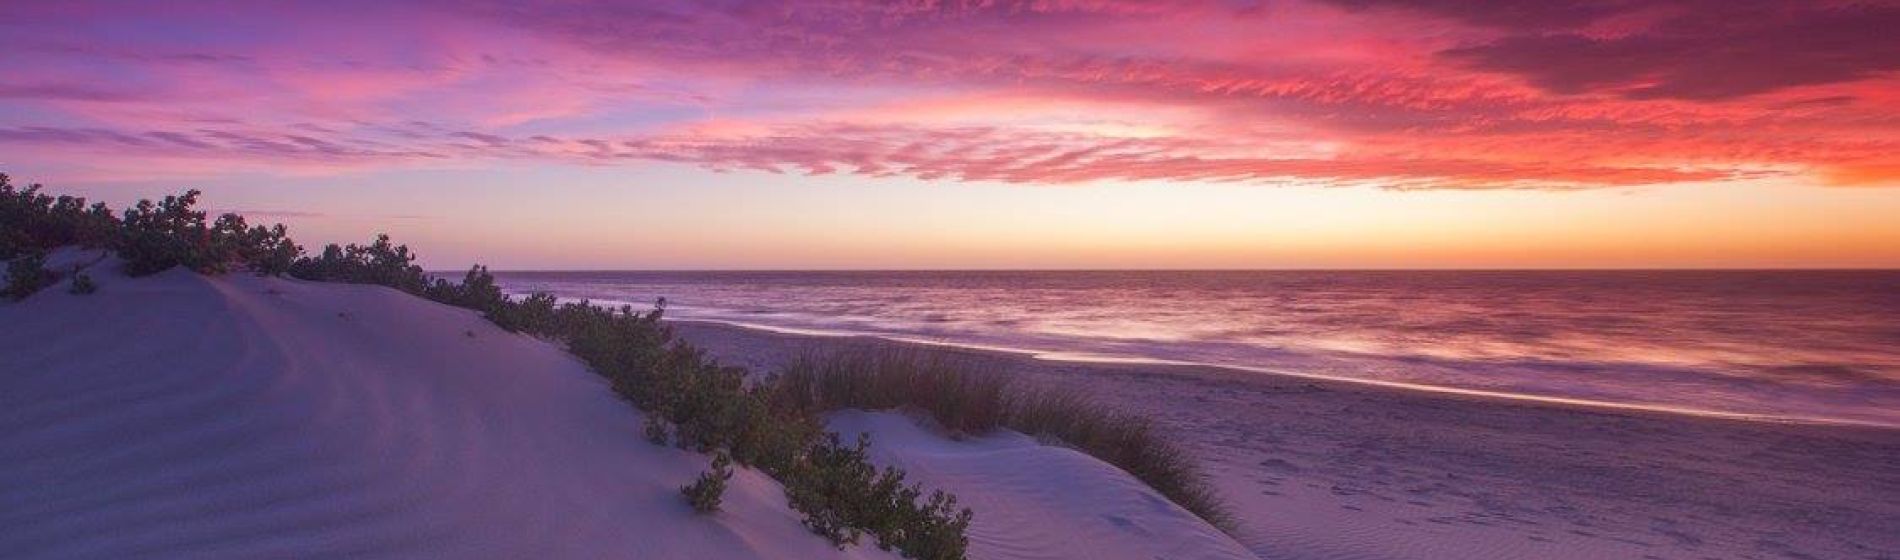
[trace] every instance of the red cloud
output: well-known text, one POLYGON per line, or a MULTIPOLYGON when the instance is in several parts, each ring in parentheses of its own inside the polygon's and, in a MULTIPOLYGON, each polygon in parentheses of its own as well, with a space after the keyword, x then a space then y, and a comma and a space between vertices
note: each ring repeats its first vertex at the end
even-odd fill
POLYGON ((1900 90, 1894 77, 1900 46, 1881 32, 1900 26, 1900 11, 1888 4, 1681 0, 1659 3, 1558 1, 1507 6, 1456 0, 1336 0, 1240 5, 1223 2, 1000 2, 996 3, 756 2, 739 4, 578 2, 553 7, 514 2, 379 4, 351 14, 266 4, 180 16, 152 4, 58 6, 19 10, 0 21, 0 50, 16 70, 0 91, 0 141, 42 154, 107 152, 182 159, 332 162, 360 165, 503 158, 591 163, 684 162, 712 167, 1033 183, 1133 180, 1309 182, 1412 188, 1581 188, 1806 174, 1837 183, 1890 184, 1900 166, 1900 90), (163 32, 123 35, 112 30, 142 24, 163 32), (950 100, 927 110, 916 99, 950 100))

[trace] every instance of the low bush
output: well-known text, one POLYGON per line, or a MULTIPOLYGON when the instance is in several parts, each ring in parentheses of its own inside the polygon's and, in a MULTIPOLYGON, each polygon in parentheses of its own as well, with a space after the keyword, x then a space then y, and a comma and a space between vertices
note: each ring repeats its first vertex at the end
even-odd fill
POLYGON ((974 514, 967 508, 959 509, 954 497, 937 490, 921 506, 922 487, 904 484, 904 472, 893 468, 878 469, 867 459, 868 437, 861 434, 854 445, 843 445, 836 433, 827 433, 821 444, 811 449, 808 460, 801 463, 791 477, 798 482, 787 486, 788 497, 792 507, 807 514, 803 521, 808 528, 841 546, 858 542, 862 534, 871 533, 880 549, 895 549, 914 559, 956 559, 964 557, 967 545, 965 532, 974 514))
POLYGON ((96 284, 86 272, 75 271, 72 277, 69 293, 83 295, 95 293, 98 289, 96 284))
POLYGON ((383 285, 417 295, 424 295, 433 284, 432 279, 414 261, 417 257, 404 245, 394 245, 387 234, 381 234, 368 246, 352 244, 347 246, 327 245, 319 256, 297 258, 285 268, 292 277, 317 281, 383 285))
POLYGON ((730 457, 725 453, 715 453, 709 470, 701 474, 693 483, 681 488, 681 492, 695 511, 704 514, 718 511, 729 479, 733 476, 730 457))
POLYGON ((1232 528, 1232 519, 1190 455, 1166 438, 1153 422, 1143 417, 1120 413, 1091 402, 1072 392, 1013 387, 1007 378, 949 358, 907 350, 854 350, 822 355, 807 355, 794 360, 779 377, 780 402, 813 414, 848 408, 874 410, 907 408, 925 413, 953 434, 981 434, 1001 426, 1066 445, 1123 469, 1192 513, 1225 530, 1232 528))
POLYGON ((33 253, 16 256, 7 264, 7 282, 4 292, 0 295, 16 301, 27 297, 56 281, 56 276, 44 268, 44 254, 33 253))
POLYGON ((15 187, 8 175, 0 172, 0 260, 12 259, 29 253, 44 252, 65 245, 77 245, 85 247, 105 247, 116 241, 119 224, 112 211, 102 203, 87 204, 87 199, 67 196, 56 197, 40 193, 41 185, 15 187))

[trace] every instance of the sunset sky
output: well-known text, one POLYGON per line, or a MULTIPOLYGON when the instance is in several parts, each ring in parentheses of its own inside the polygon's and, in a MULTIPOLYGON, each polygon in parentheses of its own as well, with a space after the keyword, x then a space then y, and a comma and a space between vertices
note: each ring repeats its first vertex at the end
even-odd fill
POLYGON ((281 3, 5 2, 0 18, 0 172, 118 205, 191 187, 203 189, 210 207, 288 224, 307 246, 389 232, 442 269, 479 261, 501 268, 1287 268, 1900 267, 1900 2, 1690 0, 1508 3, 1450 0, 1294 0, 1251 2, 563 2, 541 5, 478 1, 281 3))

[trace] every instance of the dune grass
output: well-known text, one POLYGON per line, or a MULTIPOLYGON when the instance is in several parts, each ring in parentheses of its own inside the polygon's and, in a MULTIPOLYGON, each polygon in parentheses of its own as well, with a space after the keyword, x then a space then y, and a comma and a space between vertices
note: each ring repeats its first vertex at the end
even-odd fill
POLYGON ((1221 529, 1231 531, 1234 521, 1192 456, 1172 441, 1151 419, 1107 408, 1072 391, 1018 386, 1002 373, 942 354, 900 349, 858 349, 822 354, 809 354, 794 360, 775 379, 780 404, 816 413, 853 408, 870 410, 907 409, 924 413, 952 435, 980 435, 1003 427, 1071 447, 1124 470, 1189 511, 1221 529))
POLYGON ((942 357, 907 351, 848 351, 825 354, 809 354, 798 358, 776 378, 780 401, 803 411, 828 411, 849 408, 874 410, 910 407, 924 411, 941 427, 952 434, 981 434, 1003 427, 1009 415, 1009 384, 1004 377, 942 357))

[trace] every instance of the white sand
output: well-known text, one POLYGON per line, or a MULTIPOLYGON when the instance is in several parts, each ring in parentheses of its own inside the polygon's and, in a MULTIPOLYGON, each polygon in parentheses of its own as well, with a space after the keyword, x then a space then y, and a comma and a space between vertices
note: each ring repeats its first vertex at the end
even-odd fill
MULTIPOLYGON (((61 283, 19 303, 0 303, 0 558, 228 557, 643 558, 768 558, 895 557, 865 545, 841 552, 802 528, 775 481, 742 469, 717 515, 695 515, 676 491, 707 466, 707 457, 645 443, 638 413, 612 395, 603 381, 553 345, 500 330, 475 314, 379 287, 312 283, 235 274, 212 279, 179 269, 140 279, 123 278, 108 260, 93 267, 99 293, 72 296, 61 283)), ((973 442, 950 442, 918 430, 897 416, 842 416, 839 426, 875 432, 879 457, 915 470, 914 479, 951 488, 979 510, 972 545, 977 558, 1231 558, 1242 548, 1111 467, 1075 453, 1003 435, 973 442)), ((67 251, 51 259, 61 268, 96 258, 67 251)))
POLYGON ((96 272, 102 290, 82 297, 56 286, 17 304, 0 304, 0 558, 228 557, 539 557, 762 558, 883 557, 877 550, 839 552, 800 526, 777 484, 755 473, 740 473, 718 516, 697 516, 681 501, 676 489, 706 467, 705 457, 645 443, 639 417, 579 363, 548 344, 501 331, 474 314, 378 287, 304 283, 237 274, 215 279, 178 269, 136 280, 96 272))
MULTIPOLYGON (((1516 559, 1900 559, 1900 431, 1845 427, 1779 425, 1493 400, 1192 367, 1041 361, 1018 355, 934 346, 918 350, 950 353, 1037 384, 1075 388, 1106 404, 1155 418, 1203 462, 1240 519, 1239 537, 1256 555, 1277 560, 1516 559)), ((700 323, 675 323, 682 334, 728 362, 767 370, 800 353, 845 345, 897 345, 869 338, 811 337, 700 323)))
POLYGON ((954 442, 924 429, 904 415, 889 412, 873 413, 849 411, 832 415, 828 426, 848 439, 860 433, 871 434, 873 461, 905 469, 908 480, 952 492, 977 514, 969 532, 971 558, 1077 558, 1094 560, 1201 559, 1242 559, 1255 557, 1237 542, 1118 469, 1075 450, 1041 444, 1025 435, 1007 431, 954 442))

